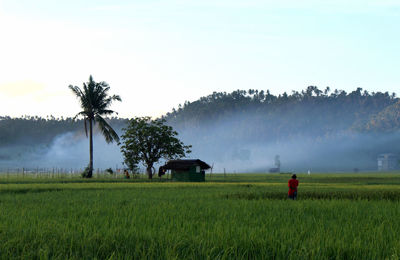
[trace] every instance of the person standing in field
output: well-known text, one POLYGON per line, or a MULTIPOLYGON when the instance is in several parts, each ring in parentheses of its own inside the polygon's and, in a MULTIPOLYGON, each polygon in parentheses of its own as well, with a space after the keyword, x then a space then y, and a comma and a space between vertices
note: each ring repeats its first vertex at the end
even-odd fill
POLYGON ((288 181, 288 185, 289 189, 288 194, 289 199, 297 200, 297 188, 299 184, 299 180, 298 182, 296 174, 293 174, 291 179, 288 181))
POLYGON ((130 175, 128 171, 128 170, 125 169, 124 172, 124 176, 125 174, 124 178, 126 179, 130 179, 130 175))

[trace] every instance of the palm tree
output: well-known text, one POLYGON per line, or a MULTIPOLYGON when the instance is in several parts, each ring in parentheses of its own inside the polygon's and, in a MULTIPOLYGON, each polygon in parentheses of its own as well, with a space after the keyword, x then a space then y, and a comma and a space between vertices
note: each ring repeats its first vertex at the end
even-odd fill
POLYGON ((83 90, 76 86, 68 85, 72 92, 76 95, 80 102, 81 108, 84 110, 80 112, 73 118, 83 117, 86 136, 88 136, 87 123, 89 123, 89 135, 90 159, 88 173, 86 177, 91 179, 93 172, 93 129, 93 124, 98 123, 99 128, 108 144, 114 141, 119 142, 119 138, 117 134, 113 129, 106 121, 103 117, 115 113, 113 110, 108 109, 114 100, 121 101, 120 96, 116 95, 111 96, 107 95, 110 88, 106 82, 95 82, 90 74, 89 80, 87 83, 83 83, 83 90))

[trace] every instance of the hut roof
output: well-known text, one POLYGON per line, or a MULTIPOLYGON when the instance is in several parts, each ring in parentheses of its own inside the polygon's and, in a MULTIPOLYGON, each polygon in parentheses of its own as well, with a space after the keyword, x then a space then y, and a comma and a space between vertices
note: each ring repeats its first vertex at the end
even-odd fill
POLYGON ((192 166, 200 166, 202 170, 205 170, 211 168, 207 163, 198 159, 187 159, 183 160, 171 160, 166 163, 163 167, 164 169, 183 170, 189 169, 192 166))

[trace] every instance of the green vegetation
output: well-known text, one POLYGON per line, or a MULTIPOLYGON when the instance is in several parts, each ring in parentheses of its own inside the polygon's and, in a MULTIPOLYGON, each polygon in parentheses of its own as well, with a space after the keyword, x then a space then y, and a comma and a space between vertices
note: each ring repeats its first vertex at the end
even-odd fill
POLYGON ((177 137, 178 133, 170 126, 166 125, 164 119, 157 119, 153 120, 149 117, 137 117, 130 120, 126 129, 122 129, 125 131, 122 137, 121 151, 124 157, 124 162, 132 172, 135 170, 140 162, 145 166, 149 178, 151 180, 156 171, 152 172, 153 166, 155 164, 162 158, 166 160, 176 159, 184 157, 190 152, 191 145, 184 145, 177 137))
POLYGON ((238 135, 244 138, 248 136, 261 138, 265 140, 277 139, 284 140, 288 137, 295 137, 300 132, 314 138, 332 134, 342 131, 367 132, 392 132, 400 129, 400 124, 395 113, 399 111, 398 99, 395 94, 376 92, 370 93, 359 88, 349 93, 342 90, 331 91, 329 86, 323 91, 314 86, 310 86, 300 92, 294 91, 290 94, 285 93, 275 96, 268 91, 250 89, 233 91, 232 93, 216 92, 192 102, 187 102, 166 115, 167 120, 173 125, 182 129, 195 127, 210 121, 214 124, 226 123, 232 119, 236 119, 231 125, 230 133, 238 135), (244 124, 258 126, 250 129, 239 127, 244 124), (391 122, 390 126, 387 121, 391 122))
POLYGON ((81 90, 79 87, 70 85, 69 88, 77 97, 83 110, 76 115, 75 118, 79 117, 83 117, 86 136, 88 136, 87 123, 89 124, 89 152, 90 156, 88 170, 85 169, 83 177, 91 178, 93 174, 93 124, 98 124, 98 127, 108 144, 114 141, 119 142, 119 136, 103 117, 111 115, 115 113, 114 111, 109 109, 113 101, 122 101, 119 95, 108 96, 108 92, 110 89, 109 85, 105 82, 95 82, 90 74, 89 80, 87 83, 83 83, 83 87, 81 90))
POLYGON ((314 259, 398 259, 400 255, 400 224, 398 217, 400 210, 400 173, 379 174, 314 174, 310 176, 299 174, 299 201, 286 200, 288 175, 280 174, 219 174, 207 175, 207 183, 173 183, 165 179, 149 181, 143 179, 123 180, 113 176, 89 179, 69 178, 51 179, 27 177, 7 177, 3 173, 0 178, 0 259, 22 258, 89 259, 149 258, 154 259, 217 259, 236 258, 314 259))

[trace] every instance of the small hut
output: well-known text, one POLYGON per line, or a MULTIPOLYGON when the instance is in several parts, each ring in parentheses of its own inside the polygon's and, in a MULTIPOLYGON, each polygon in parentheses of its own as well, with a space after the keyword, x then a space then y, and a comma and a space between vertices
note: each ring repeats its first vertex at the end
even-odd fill
POLYGON ((167 162, 164 166, 160 167, 165 170, 171 170, 171 176, 172 180, 178 181, 201 182, 205 182, 205 170, 212 168, 206 163, 198 159, 192 160, 194 159, 186 160, 171 160, 167 162))

